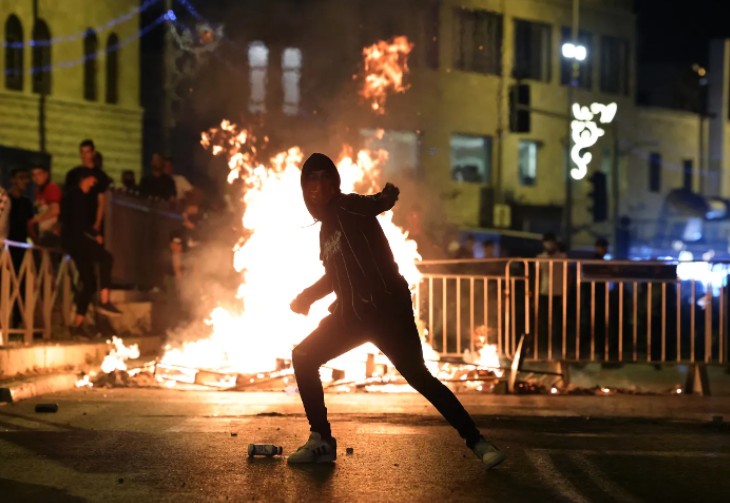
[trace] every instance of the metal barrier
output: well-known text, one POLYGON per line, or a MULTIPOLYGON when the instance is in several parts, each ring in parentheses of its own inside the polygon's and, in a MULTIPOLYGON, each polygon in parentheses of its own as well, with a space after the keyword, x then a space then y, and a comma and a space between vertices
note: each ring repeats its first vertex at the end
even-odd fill
POLYGON ((509 259, 505 260, 486 260, 423 262, 420 267, 424 275, 415 295, 418 317, 428 328, 429 342, 437 351, 447 355, 461 354, 466 349, 473 351, 485 344, 495 345, 499 354, 514 359, 521 336, 527 335, 523 358, 529 361, 558 362, 596 362, 697 363, 728 364, 728 284, 725 264, 597 261, 553 259, 509 259))
POLYGON ((120 190, 109 190, 107 200, 107 212, 105 222, 105 247, 114 255, 114 264, 112 280, 115 285, 134 286, 144 289, 148 289, 161 283, 162 268, 160 261, 168 247, 171 233, 182 226, 182 215, 172 210, 169 203, 159 200, 146 198, 120 190))
POLYGON ((59 251, 0 239, 0 346, 7 344, 15 334, 21 334, 23 343, 31 343, 36 339, 50 340, 55 319, 59 319, 62 324, 70 324, 72 300, 72 275, 74 271, 72 261, 59 251))

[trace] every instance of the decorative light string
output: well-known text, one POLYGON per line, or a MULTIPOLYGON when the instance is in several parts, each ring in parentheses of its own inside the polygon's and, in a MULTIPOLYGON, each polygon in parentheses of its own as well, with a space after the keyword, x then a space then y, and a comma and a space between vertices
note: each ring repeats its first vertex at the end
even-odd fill
POLYGON ((102 25, 75 33, 52 38, 45 40, 31 40, 27 42, 22 41, 9 43, 3 42, 3 48, 20 49, 28 47, 44 47, 79 40, 85 37, 89 30, 92 30, 99 33, 109 30, 134 18, 162 0, 146 0, 141 6, 133 8, 127 13, 108 21, 102 25))
POLYGON ((205 21, 207 22, 198 12, 195 8, 189 1, 190 0, 177 0, 196 20, 201 21, 205 21))
MULTIPOLYGON (((149 33, 150 31, 166 21, 174 21, 175 17, 173 11, 167 11, 136 33, 128 36, 121 40, 118 44, 113 44, 103 49, 76 59, 64 61, 59 63, 29 68, 25 73, 33 74, 50 72, 55 69, 68 68, 80 65, 90 60, 97 59, 101 52, 107 53, 116 51, 126 46, 149 33)), ((5 69, 5 75, 15 75, 18 73, 13 69, 5 69)))

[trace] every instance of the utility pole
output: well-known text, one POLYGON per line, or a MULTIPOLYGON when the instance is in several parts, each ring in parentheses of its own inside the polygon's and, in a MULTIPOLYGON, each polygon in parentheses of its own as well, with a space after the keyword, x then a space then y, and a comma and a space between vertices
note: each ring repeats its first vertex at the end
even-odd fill
MULTIPOLYGON (((46 152, 46 97, 47 90, 45 84, 45 76, 41 75, 40 79, 42 83, 39 89, 38 129, 39 141, 39 151, 46 152)), ((33 25, 31 29, 31 37, 35 36, 39 18, 39 5, 38 0, 33 0, 32 11, 33 9, 33 25)), ((36 77, 35 72, 42 70, 38 68, 31 68, 31 86, 33 85, 33 81, 36 77)), ((35 47, 31 45, 31 51, 36 51, 35 47)), ((31 66, 33 63, 33 58, 31 58, 31 66)), ((45 71, 50 71, 50 69, 42 69, 45 71)), ((47 43, 51 43, 48 39, 47 43)))
MULTIPOLYGON (((565 196, 563 216, 563 236, 566 249, 570 251, 572 238, 572 212, 573 200, 572 193, 571 162, 572 134, 571 122, 570 118, 567 122, 567 127, 565 161, 565 196)), ((580 69, 579 62, 576 58, 572 58, 571 73, 568 85, 567 94, 567 113, 568 117, 572 117, 572 104, 574 100, 574 88, 578 83, 580 76, 580 69)), ((571 38, 572 43, 577 43, 579 31, 579 0, 573 0, 572 5, 572 17, 571 38)))
MULTIPOLYGON (((164 72, 163 83, 162 112, 162 125, 161 138, 162 142, 161 149, 164 155, 171 155, 172 131, 174 124, 172 105, 172 96, 175 91, 175 70, 174 37, 172 32, 175 28, 171 20, 168 19, 165 24, 163 63, 164 72)), ((173 0, 165 0, 164 5, 165 12, 171 11, 173 7, 173 0)))
POLYGON ((620 184, 619 180, 620 160, 619 137, 618 132, 618 124, 614 123, 612 128, 613 136, 613 151, 611 169, 612 210, 611 215, 613 226, 613 241, 614 257, 616 253, 619 234, 619 213, 620 193, 619 195, 620 184))

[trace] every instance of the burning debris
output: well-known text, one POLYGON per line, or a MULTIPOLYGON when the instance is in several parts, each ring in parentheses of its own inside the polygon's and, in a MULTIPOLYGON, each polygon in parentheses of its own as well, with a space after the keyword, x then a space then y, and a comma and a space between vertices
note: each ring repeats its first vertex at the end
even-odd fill
POLYGON ((409 86, 403 83, 404 77, 408 71, 407 59, 414 46, 405 36, 399 36, 386 41, 380 41, 363 49, 364 65, 364 77, 360 95, 366 100, 370 102, 371 109, 378 114, 385 114, 384 106, 389 92, 405 93, 409 86))

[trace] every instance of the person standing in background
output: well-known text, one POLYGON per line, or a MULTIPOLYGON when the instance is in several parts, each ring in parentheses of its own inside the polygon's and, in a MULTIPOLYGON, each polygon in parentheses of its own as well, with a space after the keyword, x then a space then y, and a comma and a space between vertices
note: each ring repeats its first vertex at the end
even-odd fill
POLYGON ((101 155, 97 156, 96 149, 94 143, 91 139, 86 139, 81 142, 79 146, 79 152, 81 161, 81 165, 74 168, 67 173, 64 186, 66 192, 79 186, 80 177, 89 174, 95 178, 95 182, 86 197, 89 197, 90 209, 89 217, 91 220, 89 223, 100 237, 101 235, 105 209, 105 194, 111 183, 111 179, 108 176, 97 163, 101 163, 101 155))
POLYGON ((50 175, 48 167, 39 165, 32 168, 32 179, 35 186, 35 199, 34 203, 36 212, 31 222, 34 228, 37 226, 38 244, 50 248, 58 246, 60 242, 56 227, 60 213, 60 206, 62 195, 60 187, 50 179, 50 175))

